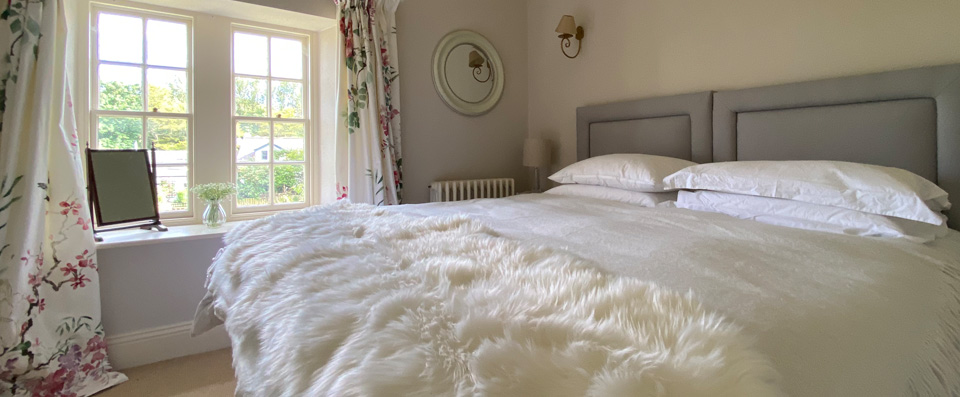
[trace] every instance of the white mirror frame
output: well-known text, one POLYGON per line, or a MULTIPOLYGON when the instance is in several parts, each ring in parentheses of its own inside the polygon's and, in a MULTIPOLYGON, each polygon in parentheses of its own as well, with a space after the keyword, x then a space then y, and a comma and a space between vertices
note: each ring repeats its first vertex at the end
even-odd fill
POLYGON ((477 116, 485 114, 494 108, 502 96, 504 85, 504 72, 502 62, 494 46, 483 36, 475 32, 467 30, 459 30, 447 34, 439 43, 434 52, 433 59, 433 79, 436 90, 445 103, 453 110, 459 113, 470 116, 477 116), (488 57, 494 72, 492 80, 493 87, 489 95, 482 101, 475 103, 464 101, 454 94, 447 81, 445 62, 450 52, 457 47, 465 44, 474 46, 482 51, 488 57))

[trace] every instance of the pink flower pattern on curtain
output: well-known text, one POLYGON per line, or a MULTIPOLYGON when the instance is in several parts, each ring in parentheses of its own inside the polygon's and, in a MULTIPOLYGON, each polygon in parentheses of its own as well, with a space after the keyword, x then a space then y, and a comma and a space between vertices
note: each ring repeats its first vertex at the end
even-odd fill
POLYGON ((79 147, 66 67, 67 52, 67 29, 63 0, 11 0, 0 16, 0 29, 10 30, 9 40, 2 47, 6 52, 0 62, 0 199, 0 357, 0 396, 86 396, 126 380, 123 375, 112 370, 107 360, 105 340, 100 318, 99 282, 95 248, 80 163, 79 147))
POLYGON ((379 205, 396 205, 402 202, 402 169, 399 98, 399 72, 396 65, 397 48, 395 14, 400 0, 337 0, 342 62, 339 96, 339 104, 343 117, 338 126, 336 145, 337 199, 379 205))

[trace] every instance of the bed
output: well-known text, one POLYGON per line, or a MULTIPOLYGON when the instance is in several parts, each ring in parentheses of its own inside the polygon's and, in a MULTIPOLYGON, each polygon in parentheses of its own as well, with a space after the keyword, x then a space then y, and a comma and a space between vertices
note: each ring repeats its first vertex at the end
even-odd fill
MULTIPOLYGON (((213 263, 195 323, 197 333, 225 321, 233 343, 239 395, 783 395, 812 396, 960 395, 960 234, 955 230, 929 244, 806 231, 675 208, 644 208, 612 201, 533 193, 504 199, 375 208, 340 203, 248 222, 226 236, 227 247, 213 263), (440 278, 445 284, 422 287, 440 278), (656 307, 636 306, 653 300, 656 307)), ((625 152, 656 154, 702 162, 757 160, 842 160, 904 168, 937 183, 953 197, 960 197, 960 64, 735 91, 708 92, 578 108, 578 158, 625 152)), ((960 227, 957 209, 948 213, 951 228, 960 227)))

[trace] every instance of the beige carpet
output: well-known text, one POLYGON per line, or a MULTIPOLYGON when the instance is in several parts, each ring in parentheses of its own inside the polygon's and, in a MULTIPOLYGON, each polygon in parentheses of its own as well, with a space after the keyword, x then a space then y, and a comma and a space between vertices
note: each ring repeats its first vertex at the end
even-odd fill
POLYGON ((231 362, 231 351, 226 349, 192 356, 184 357, 120 371, 128 376, 129 381, 97 394, 96 397, 124 397, 128 396, 147 397, 206 397, 233 396, 236 384, 231 362))

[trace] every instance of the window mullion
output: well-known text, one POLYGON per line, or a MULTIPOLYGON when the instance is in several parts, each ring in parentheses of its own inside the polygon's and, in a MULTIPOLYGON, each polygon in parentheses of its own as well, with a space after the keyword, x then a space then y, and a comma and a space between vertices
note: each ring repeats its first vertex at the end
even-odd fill
MULTIPOLYGON (((272 90, 273 86, 272 72, 271 51, 271 42, 270 37, 271 36, 267 35, 267 54, 266 52, 267 60, 267 76, 266 76, 268 84, 267 101, 267 107, 268 111, 267 114, 270 118, 274 117, 272 106, 273 92, 272 90)), ((272 125, 271 130, 272 132, 272 125)))
POLYGON ((142 80, 142 110, 145 111, 148 109, 148 93, 149 89, 147 85, 147 69, 146 65, 147 61, 147 24, 148 18, 142 17, 142 62, 141 66, 142 80))
POLYGON ((274 116, 272 107, 273 93, 272 66, 271 58, 272 54, 272 45, 270 36, 266 34, 267 77, 268 86, 267 99, 267 116, 271 118, 269 125, 270 130, 269 149, 269 176, 270 184, 269 191, 270 205, 276 205, 275 186, 275 169, 273 164, 274 160, 274 135, 275 129, 272 117, 274 116))
MULTIPOLYGON (((272 121, 269 124, 270 131, 269 148, 269 165, 270 187, 270 192, 269 196, 271 205, 276 205, 276 201, 275 192, 276 188, 275 186, 274 163, 275 159, 274 148, 274 139, 275 127, 272 121)), ((268 46, 268 65, 269 63, 269 44, 268 46)), ((269 65, 268 68, 269 71, 269 65)))
MULTIPOLYGON (((147 123, 147 119, 146 115, 141 117, 142 127, 142 148, 145 149, 149 149, 147 136, 148 138, 147 123)), ((155 158, 151 160, 155 162, 155 158)))
POLYGON ((192 114, 188 113, 175 113, 153 112, 122 111, 108 110, 92 110, 91 113, 95 115, 103 116, 122 117, 148 117, 165 118, 192 119, 192 114))

